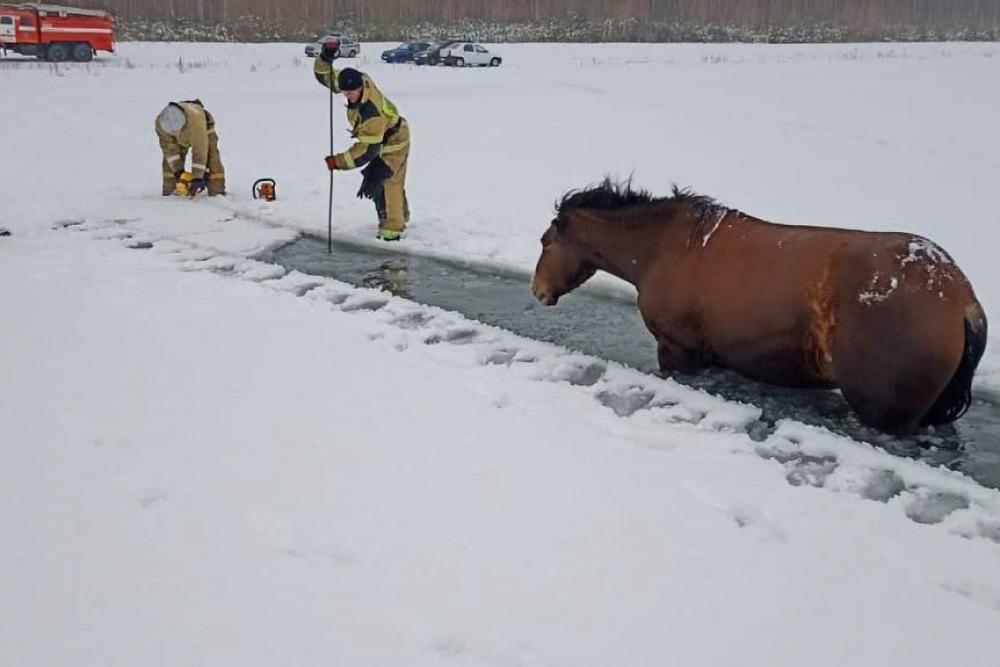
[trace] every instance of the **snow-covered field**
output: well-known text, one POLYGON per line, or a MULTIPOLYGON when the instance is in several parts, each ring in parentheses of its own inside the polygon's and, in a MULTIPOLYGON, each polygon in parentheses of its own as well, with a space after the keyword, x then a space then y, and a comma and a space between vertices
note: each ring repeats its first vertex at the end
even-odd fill
MULTIPOLYGON (((1000 494, 963 477, 788 421, 760 443, 745 435, 756 410, 376 292, 282 270, 246 257, 301 230, 326 231, 327 99, 299 45, 123 44, 119 54, 85 66, 53 66, 20 59, 0 60, 0 226, 13 232, 0 245, 0 665, 876 665, 995 665, 1000 613, 1000 494), (193 202, 158 197, 160 166, 152 119, 166 101, 200 97, 217 118, 231 197, 193 202), (251 201, 249 184, 264 175, 278 180, 277 203, 251 201), (638 390, 653 395, 648 408, 624 416, 614 409, 638 390)), ((858 46, 502 45, 503 67, 465 70, 381 65, 376 44, 358 61, 409 118, 414 136, 408 186, 414 221, 401 249, 530 271, 558 195, 612 174, 664 195, 674 182, 771 221, 919 232, 943 244, 970 276, 991 318, 1000 312, 998 183, 1000 45, 883 44, 858 46)), ((375 243, 371 204, 354 199, 358 174, 335 174, 334 228, 340 238, 375 243)), ((1000 349, 995 332, 976 381, 979 389, 1000 390, 1000 349)), ((348 142, 339 105, 337 146, 348 142)), ((608 277, 597 288, 624 289, 608 277)))

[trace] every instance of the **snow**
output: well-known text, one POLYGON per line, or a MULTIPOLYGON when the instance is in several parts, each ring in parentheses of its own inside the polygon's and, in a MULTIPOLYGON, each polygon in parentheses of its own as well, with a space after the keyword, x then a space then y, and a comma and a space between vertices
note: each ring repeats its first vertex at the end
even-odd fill
POLYGON ((908 250, 908 255, 902 259, 901 265, 905 266, 907 263, 919 261, 922 257, 931 264, 943 264, 948 265, 952 264, 951 258, 937 245, 925 239, 914 239, 909 243, 908 250))
MULTIPOLYGON (((122 44, 119 56, 78 67, 0 60, 6 128, 2 157, 0 291, 0 665, 218 664, 469 665, 610 665, 938 664, 993 665, 1000 610, 1000 493, 962 476, 789 420, 756 441, 748 436, 759 410, 381 293, 271 266, 250 257, 300 232, 326 230, 327 99, 299 45, 122 44), (159 157, 151 122, 166 100, 198 96, 216 116, 231 197, 193 202, 159 197, 159 157), (265 175, 277 180, 277 202, 252 201, 249 184, 265 175)), ((935 240, 969 276, 990 316, 998 311, 997 210, 990 205, 1000 165, 995 119, 1000 46, 990 44, 823 46, 701 45, 498 45, 504 66, 478 70, 385 66, 371 59, 383 45, 368 45, 360 63, 410 120, 414 139, 408 186, 415 218, 400 249, 530 272, 557 197, 615 174, 662 195, 673 182, 772 221, 913 232, 935 240)), ((358 174, 335 174, 334 226, 337 237, 374 244, 374 212, 354 197, 358 174)), ((1000 355, 994 333, 976 381, 984 391, 1000 388, 1000 355)), ((594 287, 628 292, 605 276, 594 287)), ((336 145, 347 145, 338 108, 336 145)))
POLYGON ((867 291, 860 293, 858 297, 858 301, 863 304, 868 304, 880 302, 886 300, 898 288, 899 280, 896 276, 890 276, 887 281, 882 279, 881 273, 877 271, 872 276, 867 291), (881 283, 883 291, 877 291, 881 283))
POLYGON ((710 230, 703 235, 702 240, 702 247, 706 246, 714 233, 718 228, 722 221, 730 212, 728 209, 723 209, 716 212, 715 220, 710 230))

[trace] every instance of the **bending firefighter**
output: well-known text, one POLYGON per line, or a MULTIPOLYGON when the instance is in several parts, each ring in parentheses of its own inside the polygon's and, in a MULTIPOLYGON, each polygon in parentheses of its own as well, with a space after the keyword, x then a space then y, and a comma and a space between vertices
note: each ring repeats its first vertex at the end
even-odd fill
POLYGON ((362 167, 363 180, 357 196, 374 200, 379 221, 377 238, 387 241, 394 241, 403 238, 409 217, 409 209, 405 188, 405 181, 409 150, 409 131, 407 122, 399 113, 395 105, 382 94, 369 76, 351 68, 337 70, 332 67, 332 61, 337 55, 332 45, 327 45, 315 61, 314 72, 318 81, 335 93, 343 93, 348 102, 346 111, 355 143, 344 152, 325 157, 329 170, 349 170, 362 167))
POLYGON ((182 183, 188 151, 191 151, 190 181, 187 185, 187 194, 192 196, 206 189, 209 195, 225 195, 225 174, 219 151, 214 119, 199 100, 171 102, 157 116, 155 126, 163 156, 162 169, 163 173, 162 192, 164 196, 174 194, 178 183, 182 183))

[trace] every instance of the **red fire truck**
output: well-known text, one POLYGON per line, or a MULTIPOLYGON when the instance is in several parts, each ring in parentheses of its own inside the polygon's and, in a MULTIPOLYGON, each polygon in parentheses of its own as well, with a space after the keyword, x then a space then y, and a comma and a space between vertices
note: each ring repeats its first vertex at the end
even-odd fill
POLYGON ((30 4, 6 5, 0 3, 0 49, 58 62, 72 60, 84 62, 91 60, 97 51, 114 52, 115 44, 114 22, 112 16, 105 11, 73 8, 53 5, 28 3, 30 4))

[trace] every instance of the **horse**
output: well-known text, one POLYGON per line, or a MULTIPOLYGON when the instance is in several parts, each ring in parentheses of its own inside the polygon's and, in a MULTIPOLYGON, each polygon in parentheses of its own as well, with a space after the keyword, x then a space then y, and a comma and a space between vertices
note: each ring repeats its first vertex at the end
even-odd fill
POLYGON ((541 238, 542 248, 530 285, 538 302, 549 307, 602 270, 636 286, 639 311, 657 346, 658 365, 662 374, 693 374, 709 367, 727 368, 755 381, 796 388, 838 389, 862 423, 888 433, 905 436, 923 427, 950 423, 961 417, 971 404, 971 383, 987 341, 987 319, 968 279, 945 250, 920 235, 772 223, 724 206, 709 197, 673 186, 671 196, 658 197, 607 178, 595 187, 567 192, 556 204, 556 215, 541 238))

